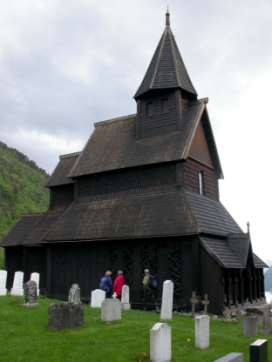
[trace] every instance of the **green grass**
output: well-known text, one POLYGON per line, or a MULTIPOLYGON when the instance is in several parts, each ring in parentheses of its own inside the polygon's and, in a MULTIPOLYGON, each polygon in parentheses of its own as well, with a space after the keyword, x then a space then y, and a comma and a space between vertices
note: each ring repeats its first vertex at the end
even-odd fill
MULTIPOLYGON (((148 358, 144 359, 139 358, 149 352, 149 329, 159 320, 159 316, 153 312, 136 311, 132 310, 123 313, 122 321, 110 324, 104 324, 100 319, 100 311, 91 309, 85 305, 85 324, 82 329, 65 331, 49 331, 47 327, 47 311, 50 300, 41 298, 37 309, 26 309, 22 306, 23 298, 7 297, 0 297, 0 362, 25 361, 29 362, 33 361, 60 362, 72 361, 81 362, 87 361, 98 362, 112 362, 149 361, 148 358)), ((211 320, 211 348, 201 351, 194 348, 194 323, 190 317, 176 316, 171 323, 173 339, 173 361, 182 361, 186 362, 193 361, 210 362, 223 355, 232 352, 245 352, 246 356, 245 361, 248 361, 248 352, 249 344, 257 338, 246 338, 242 336, 242 329, 240 324, 215 320, 211 320)), ((270 341, 270 356, 272 350, 270 341)), ((258 337, 263 338, 260 334, 258 337)))

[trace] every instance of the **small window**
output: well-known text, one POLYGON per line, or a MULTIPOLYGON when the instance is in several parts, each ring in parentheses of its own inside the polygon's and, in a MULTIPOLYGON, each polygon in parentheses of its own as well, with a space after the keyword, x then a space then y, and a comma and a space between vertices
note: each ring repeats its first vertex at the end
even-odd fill
POLYGON ((153 115, 153 104, 152 102, 148 102, 146 105, 146 115, 149 117, 153 115))
POLYGON ((161 112, 164 113, 168 113, 168 100, 167 98, 163 98, 161 101, 161 112))
POLYGON ((199 171, 198 174, 198 185, 199 193, 200 195, 204 195, 204 173, 201 171, 199 171))

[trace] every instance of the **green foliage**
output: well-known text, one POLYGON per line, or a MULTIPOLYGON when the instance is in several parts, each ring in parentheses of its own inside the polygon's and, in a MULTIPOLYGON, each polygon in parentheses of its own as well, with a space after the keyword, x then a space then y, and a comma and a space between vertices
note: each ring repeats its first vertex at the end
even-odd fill
MULTIPOLYGON (((39 301, 39 306, 35 309, 22 308, 23 298, 8 297, 0 297, 0 362, 16 361, 25 362, 44 361, 57 362, 61 361, 100 362, 106 361, 115 362, 126 362, 130 361, 149 362, 149 331, 155 323, 159 321, 159 315, 153 312, 138 311, 134 310, 123 312, 122 321, 109 324, 103 323, 100 318, 101 311, 85 305, 85 325, 81 329, 61 331, 49 331, 47 327, 48 319, 48 305, 53 302, 42 297, 39 301)), ((258 338, 265 338, 261 334, 253 338, 243 337, 241 324, 237 322, 227 322, 219 320, 211 320, 211 343, 210 348, 203 350, 195 349, 194 344, 194 322, 192 317, 175 315, 173 321, 169 322, 172 329, 172 336, 173 362, 198 362, 211 362, 231 352, 245 352, 245 362, 249 361, 249 344, 258 338)), ((272 351, 272 346, 269 342, 269 356, 272 351)))
MULTIPOLYGON (((39 168, 34 162, 29 160, 26 156, 14 149, 8 147, 4 143, 0 142, 0 240, 4 237, 10 228, 15 224, 22 214, 36 212, 44 211, 47 209, 49 196, 47 191, 44 186, 48 177, 45 171, 39 168)), ((2 267, 3 259, 3 252, 1 249, 0 254, 0 268, 2 267)))

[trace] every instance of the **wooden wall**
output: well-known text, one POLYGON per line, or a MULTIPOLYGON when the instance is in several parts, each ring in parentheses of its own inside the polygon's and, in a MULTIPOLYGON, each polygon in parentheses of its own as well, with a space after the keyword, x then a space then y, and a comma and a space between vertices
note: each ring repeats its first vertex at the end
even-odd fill
POLYGON ((61 186, 53 187, 50 188, 50 204, 49 209, 52 209, 60 207, 65 207, 67 206, 73 201, 74 197, 74 184, 68 184, 70 185, 65 185, 61 186))

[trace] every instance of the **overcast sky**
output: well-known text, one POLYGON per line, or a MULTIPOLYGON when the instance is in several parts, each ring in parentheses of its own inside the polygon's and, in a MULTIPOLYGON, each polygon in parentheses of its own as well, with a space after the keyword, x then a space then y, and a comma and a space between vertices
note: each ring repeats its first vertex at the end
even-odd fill
POLYGON ((50 173, 58 161, 58 155, 81 150, 93 128, 93 122, 136 112, 133 97, 150 61, 164 28, 164 13, 168 2, 171 14, 171 26, 189 73, 200 98, 209 97, 208 108, 222 163, 225 179, 220 182, 221 200, 245 231, 247 221, 251 221, 251 232, 254 250, 264 259, 272 259, 272 239, 270 229, 272 222, 271 122, 272 46, 272 0, 230 0, 226 1, 212 0, 201 1, 119 0, 0 0, 0 140, 21 151, 50 173))

